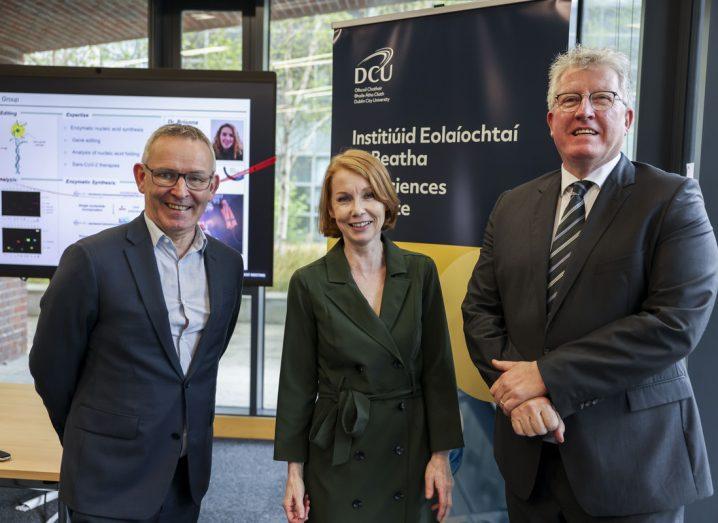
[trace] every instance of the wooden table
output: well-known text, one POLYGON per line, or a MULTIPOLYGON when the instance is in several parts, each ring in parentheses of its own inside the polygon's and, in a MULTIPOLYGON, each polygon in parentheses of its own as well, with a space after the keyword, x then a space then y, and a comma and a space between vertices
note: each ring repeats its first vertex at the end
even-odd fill
POLYGON ((0 485, 39 488, 58 488, 62 450, 57 435, 52 427, 45 408, 33 385, 23 384, 0 383, 0 449, 12 454, 10 461, 0 462, 0 485))

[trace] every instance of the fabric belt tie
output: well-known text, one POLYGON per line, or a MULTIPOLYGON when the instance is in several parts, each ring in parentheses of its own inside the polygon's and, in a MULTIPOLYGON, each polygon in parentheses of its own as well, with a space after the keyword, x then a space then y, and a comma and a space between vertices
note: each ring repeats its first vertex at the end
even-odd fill
POLYGON ((361 436, 366 428, 370 418, 370 409, 371 401, 383 401, 397 399, 407 399, 421 396, 421 389, 407 389, 375 394, 367 394, 351 389, 343 389, 331 391, 319 391, 319 399, 329 399, 335 402, 322 421, 314 434, 310 437, 310 441, 323 449, 329 448, 333 441, 332 466, 345 464, 350 459, 352 440, 361 436))

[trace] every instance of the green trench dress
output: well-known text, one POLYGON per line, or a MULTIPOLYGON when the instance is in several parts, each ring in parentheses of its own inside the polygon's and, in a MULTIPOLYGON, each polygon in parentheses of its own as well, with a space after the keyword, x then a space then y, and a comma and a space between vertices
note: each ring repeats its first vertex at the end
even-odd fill
POLYGON ((387 270, 380 315, 376 315, 353 281, 341 240, 326 256, 297 271, 290 281, 278 400, 274 459, 305 463, 305 485, 311 502, 310 521, 314 523, 402 523, 428 522, 436 520, 424 495, 424 474, 431 452, 463 447, 453 362, 438 274, 431 258, 400 249, 383 236, 387 270))

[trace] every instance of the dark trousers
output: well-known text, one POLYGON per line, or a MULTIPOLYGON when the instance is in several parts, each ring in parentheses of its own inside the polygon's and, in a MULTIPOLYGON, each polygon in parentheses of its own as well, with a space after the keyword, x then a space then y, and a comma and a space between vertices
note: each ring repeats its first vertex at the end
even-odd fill
POLYGON ((78 512, 68 509, 70 523, 118 523, 122 522, 143 523, 195 523, 198 519, 200 506, 194 503, 190 490, 188 472, 187 458, 183 457, 179 460, 168 492, 158 513, 149 519, 137 520, 130 520, 102 517, 78 512))
POLYGON ((684 519, 684 507, 665 512, 616 517, 597 517, 587 514, 580 506, 573 493, 564 469, 557 446, 551 443, 544 443, 538 472, 534 488, 528 500, 522 500, 506 489, 506 496, 510 523, 682 523, 684 519))

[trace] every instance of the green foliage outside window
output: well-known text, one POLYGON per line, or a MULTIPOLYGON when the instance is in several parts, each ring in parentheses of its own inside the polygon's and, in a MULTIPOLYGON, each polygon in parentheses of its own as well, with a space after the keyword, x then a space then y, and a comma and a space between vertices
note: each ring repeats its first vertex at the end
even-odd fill
POLYGON ((148 38, 137 39, 85 46, 73 48, 42 51, 26 54, 24 58, 24 64, 31 65, 98 67, 119 67, 144 68, 148 66, 148 38))
POLYGON ((242 29, 240 25, 229 27, 217 28, 192 32, 182 32, 182 67, 186 69, 225 70, 242 70, 242 29))

